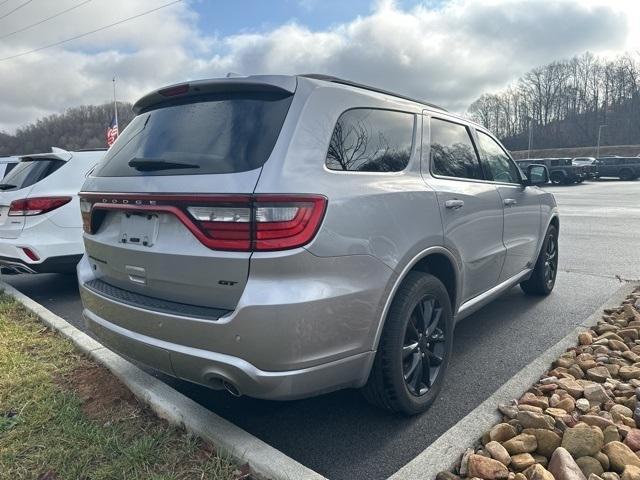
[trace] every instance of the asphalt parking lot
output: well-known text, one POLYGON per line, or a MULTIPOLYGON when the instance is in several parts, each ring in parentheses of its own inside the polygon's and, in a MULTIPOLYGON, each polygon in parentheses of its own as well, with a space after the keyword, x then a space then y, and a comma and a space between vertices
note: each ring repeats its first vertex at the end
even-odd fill
MULTIPOLYGON (((544 299, 527 297, 517 288, 462 322, 456 328, 453 361, 441 395, 431 409, 423 415, 412 418, 396 417, 368 406, 355 391, 343 391, 311 399, 292 402, 272 402, 238 398, 183 382, 167 379, 177 389, 307 466, 332 479, 384 479, 403 466, 501 386, 507 380, 587 317, 617 289, 622 279, 640 279, 640 207, 637 200, 640 193, 640 182, 601 181, 569 186, 548 187, 556 196, 561 211, 560 270, 554 294, 544 299)), ((74 277, 60 275, 22 276, 3 276, 2 278, 73 324, 81 325, 81 311, 74 277)))

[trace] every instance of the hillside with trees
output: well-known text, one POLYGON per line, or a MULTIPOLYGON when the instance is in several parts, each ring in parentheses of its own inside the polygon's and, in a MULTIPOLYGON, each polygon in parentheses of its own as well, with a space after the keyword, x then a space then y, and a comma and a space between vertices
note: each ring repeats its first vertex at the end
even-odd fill
POLYGON ((626 54, 611 60, 604 60, 588 53, 568 60, 555 62, 531 70, 504 91, 498 93, 481 95, 468 109, 469 116, 490 129, 512 150, 524 150, 528 148, 530 125, 532 130, 533 148, 540 149, 549 148, 594 146, 597 142, 598 132, 602 124, 602 145, 631 145, 640 143, 640 54, 626 54))
MULTIPOLYGON (((71 150, 106 147, 106 132, 113 115, 114 103, 108 103, 101 105, 86 105, 68 109, 63 114, 56 114, 41 118, 35 122, 20 128, 12 135, 0 131, 0 156, 49 152, 53 146, 71 150)), ((121 131, 126 127, 133 117, 132 107, 130 103, 124 103, 118 102, 119 130, 121 131)))

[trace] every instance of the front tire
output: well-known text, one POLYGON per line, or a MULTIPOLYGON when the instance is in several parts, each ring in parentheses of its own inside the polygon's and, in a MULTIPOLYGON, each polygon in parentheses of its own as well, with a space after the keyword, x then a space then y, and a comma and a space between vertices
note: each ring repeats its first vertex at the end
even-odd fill
POLYGON ((542 248, 540 252, 531 276, 528 280, 521 282, 520 285, 523 291, 528 294, 545 296, 551 293, 555 285, 558 267, 558 236, 556 226, 550 225, 546 233, 542 248))
POLYGON ((363 390, 364 397, 374 405, 396 412, 411 415, 423 412, 433 403, 442 387, 443 380, 451 356, 453 341, 453 321, 451 303, 446 289, 442 282, 432 275, 419 272, 410 272, 399 288, 391 304, 382 333, 378 349, 368 381, 363 390))

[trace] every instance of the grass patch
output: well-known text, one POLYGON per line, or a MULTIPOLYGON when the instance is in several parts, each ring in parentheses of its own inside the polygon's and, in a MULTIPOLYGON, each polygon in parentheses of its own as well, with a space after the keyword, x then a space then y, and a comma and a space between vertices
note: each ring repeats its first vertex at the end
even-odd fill
POLYGON ((126 388, 105 369, 78 353, 71 342, 55 334, 43 326, 38 319, 10 296, 0 293, 0 480, 39 479, 56 480, 149 479, 153 480, 170 479, 231 479, 246 478, 244 473, 202 441, 181 431, 156 417, 145 407, 138 403, 126 388))

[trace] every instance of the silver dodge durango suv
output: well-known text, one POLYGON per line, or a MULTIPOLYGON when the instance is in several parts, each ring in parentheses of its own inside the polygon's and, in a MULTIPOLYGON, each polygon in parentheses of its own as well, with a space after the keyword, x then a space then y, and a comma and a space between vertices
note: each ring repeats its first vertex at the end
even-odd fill
POLYGON ((420 413, 435 400, 451 355, 454 323, 518 283, 526 293, 547 295, 553 288, 557 272, 559 219, 554 197, 535 186, 549 180, 545 166, 530 165, 524 175, 503 147, 488 130, 428 103, 333 77, 318 75, 228 77, 173 85, 145 95, 134 106, 136 116, 85 182, 81 197, 86 253, 77 269, 87 326, 107 347, 172 376, 214 388, 265 399, 294 399, 350 387, 362 388, 367 399, 380 406, 408 414, 420 413))

